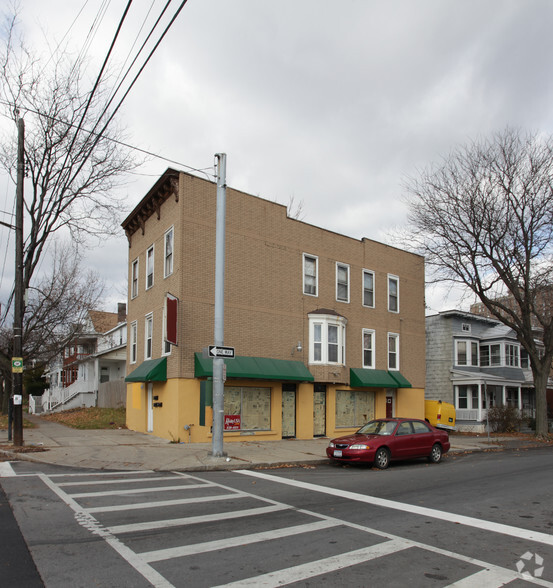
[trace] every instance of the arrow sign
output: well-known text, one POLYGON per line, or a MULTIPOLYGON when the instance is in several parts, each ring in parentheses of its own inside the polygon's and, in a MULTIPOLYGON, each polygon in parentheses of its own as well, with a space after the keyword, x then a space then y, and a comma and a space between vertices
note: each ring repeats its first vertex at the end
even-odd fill
POLYGON ((235 348, 231 347, 219 346, 212 345, 208 347, 208 356, 211 358, 235 358, 235 348))

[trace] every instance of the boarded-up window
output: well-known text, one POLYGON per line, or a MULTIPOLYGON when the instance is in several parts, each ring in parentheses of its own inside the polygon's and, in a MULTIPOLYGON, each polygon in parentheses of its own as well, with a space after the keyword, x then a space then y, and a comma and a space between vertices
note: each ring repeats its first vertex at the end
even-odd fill
POLYGON ((374 392, 364 391, 346 391, 336 390, 336 427, 359 427, 365 424, 374 418, 374 392))
POLYGON ((240 415, 241 430, 270 430, 270 420, 271 416, 270 412, 271 388, 246 387, 225 387, 224 392, 224 416, 240 415))

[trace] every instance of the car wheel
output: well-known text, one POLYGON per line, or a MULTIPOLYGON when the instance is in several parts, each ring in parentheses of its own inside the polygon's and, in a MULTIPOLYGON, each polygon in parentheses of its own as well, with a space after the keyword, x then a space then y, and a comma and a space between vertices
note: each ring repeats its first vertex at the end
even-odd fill
POLYGON ((390 461, 390 452, 385 448, 379 448, 375 455, 374 462, 374 466, 380 469, 385 469, 389 467, 390 461))
POLYGON ((432 463, 438 463, 441 461, 442 457, 442 448, 440 444, 436 443, 432 448, 431 452, 428 459, 432 463))

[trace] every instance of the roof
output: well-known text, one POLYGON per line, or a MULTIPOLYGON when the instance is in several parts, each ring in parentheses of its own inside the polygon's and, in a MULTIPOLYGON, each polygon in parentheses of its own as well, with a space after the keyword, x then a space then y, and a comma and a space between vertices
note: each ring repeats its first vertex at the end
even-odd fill
POLYGON ((119 322, 117 313, 93 310, 89 310, 88 314, 94 328, 97 333, 105 333, 110 330, 117 326, 119 322))

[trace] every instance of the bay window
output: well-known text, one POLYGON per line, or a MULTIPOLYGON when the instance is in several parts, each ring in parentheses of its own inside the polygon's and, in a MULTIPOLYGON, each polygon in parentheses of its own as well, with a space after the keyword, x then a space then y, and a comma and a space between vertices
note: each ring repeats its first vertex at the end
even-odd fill
POLYGON ((338 315, 316 314, 309 315, 309 329, 310 335, 309 358, 309 363, 332 364, 345 364, 345 329, 347 321, 344 317, 338 315))

